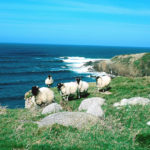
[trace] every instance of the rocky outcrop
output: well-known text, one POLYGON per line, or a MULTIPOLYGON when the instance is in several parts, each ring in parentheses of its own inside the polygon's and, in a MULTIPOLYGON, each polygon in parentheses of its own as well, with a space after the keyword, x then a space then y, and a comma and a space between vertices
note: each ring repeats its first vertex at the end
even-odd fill
POLYGON ((35 97, 32 95, 31 90, 27 92, 26 92, 24 97, 25 101, 25 108, 30 109, 38 109, 41 107, 37 105, 35 101, 35 97))
POLYGON ((40 121, 39 121, 36 123, 40 126, 39 127, 47 126, 55 124, 58 124, 66 126, 70 126, 80 129, 88 127, 88 126, 97 124, 100 120, 98 117, 91 115, 87 113, 81 112, 60 112, 58 113, 57 113, 50 115, 46 117, 40 121))
POLYGON ((0 115, 5 114, 6 114, 7 110, 6 108, 8 107, 0 106, 0 115))
POLYGON ((93 64, 93 68, 97 71, 101 72, 105 72, 111 74, 125 76, 131 76, 135 77, 146 76, 150 76, 150 53, 141 53, 139 54, 121 55, 114 57, 113 58, 109 60, 105 60, 97 61, 93 64))

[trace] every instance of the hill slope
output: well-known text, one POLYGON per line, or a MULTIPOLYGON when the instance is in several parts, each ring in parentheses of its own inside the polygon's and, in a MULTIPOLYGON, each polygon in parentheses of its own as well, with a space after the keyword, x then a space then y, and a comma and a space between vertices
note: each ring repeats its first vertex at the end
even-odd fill
MULTIPOLYGON (((50 127, 42 128, 38 128, 34 121, 40 120, 42 118, 46 115, 41 115, 40 111, 32 111, 25 109, 8 109, 4 110, 0 108, 0 146, 0 150, 19 149, 31 149, 35 150, 46 149, 62 149, 60 150, 75 149, 77 150, 82 149, 89 150, 98 149, 107 150, 105 149, 114 150, 124 149, 128 150, 130 149, 134 150, 149 149, 150 147, 150 127, 146 125, 146 122, 150 120, 150 106, 135 106, 129 107, 127 106, 121 109, 117 109, 112 106, 113 103, 119 101, 124 98, 130 98, 136 96, 141 96, 147 98, 150 93, 150 77, 126 78, 128 77, 118 77, 113 79, 111 85, 111 95, 106 95, 98 92, 95 86, 95 83, 90 83, 89 94, 91 94, 87 97, 96 97, 94 96, 102 97, 106 99, 106 105, 102 106, 105 112, 105 120, 89 129, 76 130, 78 129, 70 127, 65 127, 57 124, 50 127)), ((61 97, 58 92, 56 88, 51 89, 55 92, 56 97, 56 101, 62 105, 64 110, 69 111, 77 111, 79 105, 84 98, 78 100, 74 100, 67 102, 62 102, 61 97)))
POLYGON ((150 53, 142 53, 138 54, 122 55, 121 55, 113 57, 111 60, 104 60, 95 62, 93 66, 94 66, 94 69, 98 71, 103 72, 103 71, 111 74, 111 73, 115 75, 128 76, 139 77, 146 76, 150 76, 150 53))

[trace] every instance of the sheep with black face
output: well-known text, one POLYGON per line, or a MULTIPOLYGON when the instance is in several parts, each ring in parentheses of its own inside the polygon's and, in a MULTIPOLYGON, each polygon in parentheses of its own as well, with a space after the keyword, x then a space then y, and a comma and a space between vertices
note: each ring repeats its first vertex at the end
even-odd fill
POLYGON ((37 86, 33 86, 32 89, 32 93, 35 98, 35 100, 36 104, 42 106, 43 105, 47 105, 53 102, 54 100, 54 92, 48 88, 44 87, 40 88, 37 86))
POLYGON ((50 75, 46 78, 45 83, 49 88, 53 83, 54 81, 51 75, 50 75))
POLYGON ((78 85, 79 99, 82 93, 87 94, 88 88, 89 88, 89 84, 87 82, 80 80, 82 79, 78 77, 77 79, 76 77, 76 82, 78 85))
POLYGON ((107 75, 103 75, 105 76, 100 76, 96 77, 96 85, 98 89, 98 91, 101 90, 103 90, 104 93, 105 89, 104 88, 108 87, 111 81, 111 77, 107 75))
POLYGON ((63 99, 67 101, 68 101, 70 95, 74 95, 77 94, 78 86, 76 82, 69 82, 67 83, 59 83, 58 82, 57 87, 60 92, 60 94, 61 94, 63 99))

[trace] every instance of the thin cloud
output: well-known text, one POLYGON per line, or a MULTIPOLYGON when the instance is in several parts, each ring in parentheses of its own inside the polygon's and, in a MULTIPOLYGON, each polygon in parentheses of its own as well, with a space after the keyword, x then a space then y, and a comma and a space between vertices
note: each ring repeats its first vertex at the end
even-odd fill
POLYGON ((16 9, 21 10, 25 10, 42 11, 49 11, 47 12, 54 11, 58 11, 56 12, 63 11, 71 11, 75 12, 94 13, 114 14, 121 15, 137 15, 146 16, 150 16, 150 10, 138 9, 133 9, 125 8, 121 7, 109 6, 98 4, 93 4, 82 2, 66 1, 55 1, 55 6, 53 0, 51 2, 45 1, 48 3, 42 3, 42 1, 40 5, 39 5, 35 3, 33 4, 29 4, 27 3, 22 5, 21 3, 14 3, 10 6, 7 5, 9 4, 4 3, 3 2, 1 6, 0 4, 0 11, 4 10, 4 8, 6 8, 5 11, 8 10, 16 10, 16 9))
POLYGON ((79 2, 75 2, 71 1, 73 2, 66 2, 66 4, 70 4, 72 6, 72 10, 76 11, 91 12, 101 13, 114 14, 118 14, 133 15, 150 15, 150 10, 142 10, 138 9, 140 10, 136 9, 137 10, 125 8, 112 6, 108 6, 97 4, 92 4, 79 2))

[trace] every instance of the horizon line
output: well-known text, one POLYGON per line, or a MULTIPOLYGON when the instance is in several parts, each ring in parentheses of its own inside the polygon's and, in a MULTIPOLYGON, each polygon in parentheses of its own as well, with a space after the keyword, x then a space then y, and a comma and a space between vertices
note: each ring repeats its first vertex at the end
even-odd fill
POLYGON ((150 46, 129 46, 115 45, 94 45, 90 44, 92 45, 84 44, 61 44, 47 43, 32 43, 18 42, 0 42, 0 44, 16 44, 20 45, 18 44, 23 45, 23 44, 26 45, 44 45, 59 46, 83 46, 98 47, 121 47, 136 48, 150 48, 150 46))

